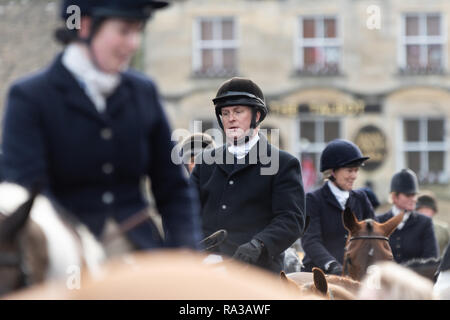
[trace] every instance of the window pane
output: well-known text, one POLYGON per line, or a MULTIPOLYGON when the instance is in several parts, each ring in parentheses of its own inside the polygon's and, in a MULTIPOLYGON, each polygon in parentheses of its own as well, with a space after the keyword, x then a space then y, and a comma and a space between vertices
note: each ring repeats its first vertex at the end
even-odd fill
POLYGON ((325 65, 330 66, 337 66, 339 62, 339 54, 340 56, 339 48, 337 47, 326 47, 324 50, 325 65))
POLYGON ((315 20, 313 19, 303 19, 303 38, 314 38, 316 37, 315 24, 315 20))
POLYGON ((339 130, 340 126, 338 121, 326 121, 324 124, 324 136, 325 142, 328 142, 334 139, 340 138, 339 137, 339 130))
POLYGON ((443 142, 445 133, 444 132, 444 121, 440 119, 432 119, 428 120, 428 141, 431 142, 443 142))
POLYGON ((419 34, 419 17, 417 16, 409 16, 407 17, 406 18, 406 36, 418 36, 419 34))
POLYGON ((418 142, 419 140, 419 120, 405 120, 404 123, 404 140, 407 142, 418 142))
POLYGON ((440 31, 440 16, 434 16, 430 15, 428 16, 427 17, 427 35, 432 36, 439 36, 441 32, 440 31))
POLYGON ((442 66, 442 46, 440 45, 429 45, 428 48, 428 67, 435 69, 440 69, 442 66))
POLYGON ((419 171, 420 173, 420 152, 406 152, 406 166, 412 170, 417 174, 419 171))
POLYGON ((328 19, 324 19, 324 25, 325 37, 328 38, 336 38, 336 19, 334 18, 326 18, 328 19))
POLYGON ((304 65, 305 67, 310 66, 314 66, 316 63, 318 59, 317 58, 316 53, 318 50, 319 49, 309 47, 305 47, 304 50, 304 65))
POLYGON ((206 71, 212 68, 213 66, 213 50, 209 49, 203 49, 202 52, 202 70, 205 71, 206 71))
POLYGON ((315 122, 311 121, 301 121, 301 126, 300 124, 301 129, 301 133, 300 131, 301 137, 299 138, 303 139, 307 139, 310 143, 318 142, 316 141, 315 128, 315 122))
POLYGON ((444 152, 440 151, 434 151, 428 153, 429 157, 429 171, 435 173, 439 173, 443 171, 444 169, 444 152))
POLYGON ((407 62, 407 66, 410 67, 420 67, 420 46, 418 45, 408 45, 406 46, 407 62))
POLYGON ((222 39, 225 40, 232 40, 234 39, 233 30, 233 20, 223 20, 222 23, 222 39))
POLYGON ((213 26, 212 21, 202 21, 201 24, 201 39, 204 40, 212 40, 213 38, 213 26))
POLYGON ((226 70, 230 70, 231 71, 235 69, 236 63, 236 50, 234 49, 224 49, 223 52, 223 66, 226 70))

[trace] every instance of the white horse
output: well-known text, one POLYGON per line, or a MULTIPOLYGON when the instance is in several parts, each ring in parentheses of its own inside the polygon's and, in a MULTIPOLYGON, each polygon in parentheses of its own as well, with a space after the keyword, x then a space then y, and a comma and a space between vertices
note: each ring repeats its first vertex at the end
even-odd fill
MULTIPOLYGON (((4 182, 0 184, 0 275, 7 269, 2 267, 2 263, 10 266, 16 262, 16 268, 20 269, 21 276, 33 280, 20 284, 21 287, 48 280, 61 280, 77 273, 87 272, 95 274, 106 257, 104 249, 87 227, 69 214, 60 209, 46 197, 38 194, 34 199, 29 191, 18 185, 4 182), (42 277, 33 276, 34 268, 38 266, 46 266, 42 277), (27 263, 28 260, 35 261, 27 263)), ((0 294, 20 288, 7 288, 7 284, 1 282, 7 279, 12 286, 13 281, 4 275, 0 277, 0 294)))
POLYGON ((443 256, 438 270, 439 274, 433 289, 436 296, 440 299, 446 300, 450 300, 450 246, 447 247, 443 256))

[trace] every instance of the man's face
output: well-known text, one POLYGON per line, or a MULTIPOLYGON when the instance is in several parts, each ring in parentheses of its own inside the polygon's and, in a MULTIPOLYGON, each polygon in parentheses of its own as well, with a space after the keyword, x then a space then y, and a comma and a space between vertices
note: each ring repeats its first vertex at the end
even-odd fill
MULTIPOLYGON (((227 140, 232 141, 239 141, 243 139, 246 135, 249 135, 252 116, 252 112, 251 107, 245 106, 230 106, 221 108, 222 121, 227 140)), ((260 120, 259 119, 260 113, 257 111, 256 121, 260 120)))
POLYGON ((417 194, 411 194, 399 193, 393 195, 393 202, 399 209, 404 210, 411 211, 415 209, 417 200, 417 194))

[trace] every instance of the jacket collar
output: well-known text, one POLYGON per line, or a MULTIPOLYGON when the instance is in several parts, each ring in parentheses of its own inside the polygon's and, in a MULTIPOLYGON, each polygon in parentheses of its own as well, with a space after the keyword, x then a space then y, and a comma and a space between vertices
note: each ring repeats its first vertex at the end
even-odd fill
MULTIPOLYGON (((337 200, 335 196, 332 192, 328 185, 328 183, 325 183, 323 186, 321 191, 324 199, 332 206, 333 206, 338 209, 338 210, 343 211, 342 207, 340 205, 337 200)), ((350 196, 348 200, 346 201, 348 202, 350 201, 351 193, 350 191, 350 196)))
POLYGON ((256 144, 250 150, 244 158, 240 159, 235 158, 233 154, 228 151, 227 143, 222 146, 216 149, 216 155, 217 159, 223 159, 222 163, 217 164, 228 176, 236 173, 243 170, 248 167, 257 164, 264 164, 270 165, 271 146, 268 142, 266 137, 263 134, 259 133, 260 138, 256 144), (233 164, 233 160, 237 164, 235 165, 233 164))
POLYGON ((56 58, 49 68, 48 72, 49 76, 49 80, 53 85, 64 93, 64 101, 67 106, 75 109, 101 122, 106 122, 108 117, 109 116, 113 116, 121 110, 127 104, 128 96, 124 91, 119 89, 129 84, 126 77, 124 77, 119 86, 115 91, 107 100, 107 109, 105 113, 99 113, 94 105, 82 88, 80 84, 62 63, 62 52, 56 58))

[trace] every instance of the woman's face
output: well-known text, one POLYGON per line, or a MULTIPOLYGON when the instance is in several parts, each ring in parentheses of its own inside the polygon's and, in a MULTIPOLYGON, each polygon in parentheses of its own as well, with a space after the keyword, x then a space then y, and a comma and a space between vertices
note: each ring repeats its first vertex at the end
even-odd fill
POLYGON ((337 186, 346 191, 349 191, 353 189, 353 185, 358 175, 359 167, 354 167, 350 168, 340 168, 333 171, 332 175, 334 176, 335 180, 334 182, 337 186))
POLYGON ((95 35, 92 41, 92 48, 95 59, 95 62, 102 71, 108 73, 117 73, 127 68, 133 56, 139 48, 141 43, 141 36, 144 25, 144 23, 140 21, 127 20, 115 18, 111 18, 104 21, 95 35))
POLYGON ((397 193, 399 194, 394 193, 392 196, 392 199, 395 206, 401 210, 412 211, 415 209, 417 200, 417 195, 415 194, 411 194, 397 193))

